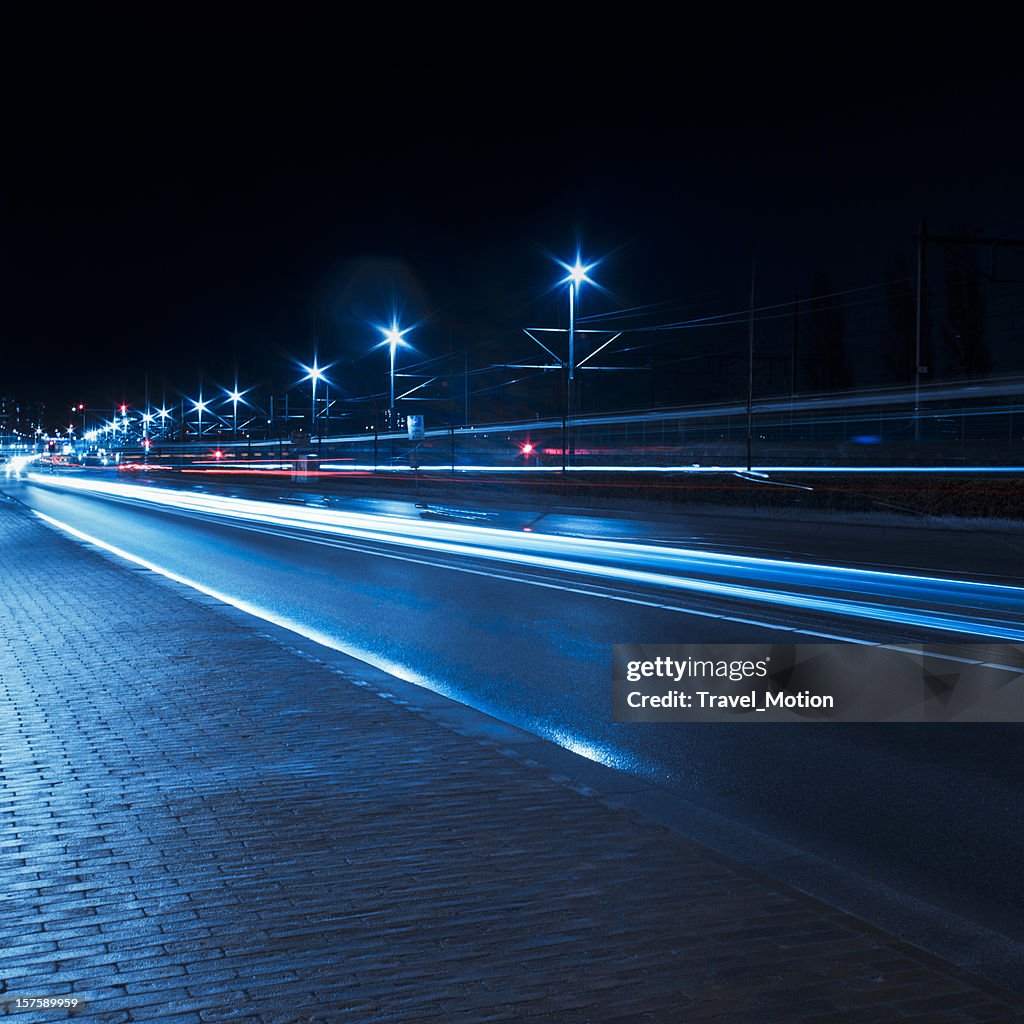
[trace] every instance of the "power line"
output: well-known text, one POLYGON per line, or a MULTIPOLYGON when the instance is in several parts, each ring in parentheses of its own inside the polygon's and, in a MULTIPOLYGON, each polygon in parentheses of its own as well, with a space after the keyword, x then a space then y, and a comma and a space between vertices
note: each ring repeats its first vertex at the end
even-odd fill
MULTIPOLYGON (((660 325, 650 325, 640 328, 623 328, 629 331, 653 331, 689 328, 703 324, 712 325, 717 321, 738 322, 727 318, 742 317, 739 322, 746 323, 750 313, 750 307, 744 309, 660 325)), ((894 285, 909 282, 912 278, 906 277, 869 285, 835 291, 809 297, 807 301, 813 305, 804 312, 820 311, 829 308, 835 308, 820 305, 821 300, 838 298, 847 295, 884 288, 890 288, 894 285)), ((755 308, 754 313, 760 313, 775 309, 784 309, 791 310, 794 304, 792 299, 784 302, 761 305, 755 308)), ((620 314, 616 311, 603 314, 597 314, 583 319, 588 322, 600 320, 613 320, 620 314)))

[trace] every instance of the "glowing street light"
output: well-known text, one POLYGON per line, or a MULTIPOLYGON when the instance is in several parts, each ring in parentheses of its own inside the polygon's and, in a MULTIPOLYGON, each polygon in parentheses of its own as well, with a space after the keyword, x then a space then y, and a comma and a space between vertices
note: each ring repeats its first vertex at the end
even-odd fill
POLYGON ((200 395, 200 399, 193 401, 194 409, 198 414, 198 436, 201 440, 203 433, 202 421, 203 413, 208 407, 208 403, 204 402, 200 395))
POLYGON ((237 380, 234 389, 226 394, 231 401, 233 406, 233 439, 237 440, 237 431, 238 427, 237 420, 237 410, 238 402, 243 400, 244 393, 239 391, 237 385, 237 380))
POLYGON ((583 265, 578 254, 574 265, 562 263, 567 273, 562 283, 569 283, 569 337, 565 412, 563 418, 563 472, 571 462, 569 451, 572 445, 571 438, 570 422, 573 411, 573 403, 575 372, 575 319, 579 290, 584 282, 593 283, 587 274, 596 264, 583 265))
POLYGON ((389 419, 388 426, 393 428, 395 421, 395 369, 396 351, 399 345, 408 347, 408 343, 404 340, 404 336, 411 328, 400 330, 397 326, 397 322, 393 321, 390 328, 381 328, 384 338, 381 344, 389 346, 390 358, 390 386, 389 419))
POLYGON ((316 406, 316 392, 317 382, 323 380, 326 384, 327 380, 324 371, 326 368, 317 366, 317 356, 314 356, 313 366, 302 366, 306 372, 306 376, 301 379, 311 381, 311 438, 316 432, 316 423, 317 419, 316 406))

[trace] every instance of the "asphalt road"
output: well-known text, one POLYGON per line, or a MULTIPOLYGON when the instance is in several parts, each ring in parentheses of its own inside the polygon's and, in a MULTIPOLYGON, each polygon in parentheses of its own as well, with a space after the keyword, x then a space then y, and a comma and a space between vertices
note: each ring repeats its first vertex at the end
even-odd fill
MULTIPOLYGON (((926 629, 692 592, 672 594, 654 584, 588 578, 562 569, 494 562, 470 555, 404 548, 375 539, 325 536, 171 511, 27 484, 9 484, 3 489, 33 508, 156 565, 330 640, 335 646, 588 755, 661 782, 688 798, 811 852, 1017 938, 1024 938, 1024 878, 1019 869, 1024 851, 1024 725, 627 725, 611 723, 609 707, 611 643, 792 643, 821 634, 897 643, 936 640, 926 629)), ((906 545, 880 536, 873 554, 866 534, 859 538, 856 562, 913 564, 906 545)), ((754 545, 755 530, 745 531, 734 521, 723 525, 731 549, 754 545)), ((1016 563, 1011 556, 993 562, 989 573, 1014 578, 1016 563)), ((786 538, 761 524, 757 528, 777 555, 786 538)), ((659 524, 644 539, 662 543, 672 539, 659 524)), ((599 518, 578 521, 584 534, 600 532, 599 518)), ((813 544, 837 546, 832 533, 813 544)), ((1011 622, 1015 609, 1002 608, 1001 619, 1011 622)), ((618 539, 632 530, 617 522, 618 539)), ((548 528, 571 531, 572 521, 548 528)), ((712 548, 713 529, 701 541, 712 548)))

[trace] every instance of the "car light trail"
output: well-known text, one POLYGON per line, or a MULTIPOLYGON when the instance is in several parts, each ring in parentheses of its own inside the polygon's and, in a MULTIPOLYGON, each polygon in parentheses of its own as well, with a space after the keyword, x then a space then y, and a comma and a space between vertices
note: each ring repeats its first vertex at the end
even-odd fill
POLYGON ((28 455, 12 455, 4 466, 4 473, 7 478, 13 477, 18 477, 25 473, 30 465, 42 458, 42 454, 30 454, 28 455))
MULTIPOLYGON (((883 466, 759 465, 753 472, 757 474, 786 473, 837 475, 846 474, 951 474, 959 476, 978 474, 1023 475, 1024 467, 1018 466, 883 466)), ((591 473, 696 474, 750 474, 745 465, 584 465, 574 467, 568 475, 570 479, 591 473)), ((453 468, 449 465, 422 465, 415 471, 421 474, 438 473, 480 473, 523 474, 564 473, 559 465, 457 465, 453 468)), ((414 473, 408 466, 401 466, 323 462, 319 468, 321 472, 335 474, 345 472, 414 473)))
POLYGON ((478 525, 420 520, 237 498, 78 478, 53 478, 30 473, 30 479, 42 485, 138 502, 164 509, 301 532, 350 538, 459 557, 499 562, 672 591, 695 592, 719 598, 784 606, 808 611, 1005 640, 1024 641, 1024 588, 999 584, 652 545, 504 530, 478 525))

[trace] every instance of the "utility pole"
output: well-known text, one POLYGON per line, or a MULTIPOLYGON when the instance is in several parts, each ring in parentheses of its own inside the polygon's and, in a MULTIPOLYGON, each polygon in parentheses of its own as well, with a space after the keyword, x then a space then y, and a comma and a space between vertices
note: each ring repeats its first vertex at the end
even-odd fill
POLYGON ((921 434, 920 423, 920 390, 922 373, 927 372, 927 368, 921 365, 924 329, 924 321, 926 313, 925 295, 926 281, 926 265, 927 221, 923 216, 920 221, 920 231, 918 237, 918 259, 916 293, 915 354, 914 425, 914 440, 919 443, 921 434))
POLYGON ((798 348, 798 332, 799 300, 798 296, 794 296, 791 350, 790 383, 790 395, 791 399, 795 398, 796 390, 796 383, 798 348))
POLYGON ((567 367, 563 360, 562 367, 562 425, 561 429, 562 439, 562 459, 561 472, 565 474, 567 467, 568 437, 568 409, 569 389, 567 367))
POLYGON ((753 439, 752 416, 753 382, 754 340, 754 306, 756 259, 752 259, 751 284, 751 293, 749 319, 748 346, 747 414, 747 472, 752 470, 752 443, 753 439))
POLYGON ((575 313, 576 283, 573 279, 569 286, 569 336, 567 398, 566 400, 567 418, 565 427, 568 451, 563 457, 563 469, 572 464, 573 458, 572 418, 574 414, 575 380, 575 313))
POLYGON ((915 398, 914 402, 915 440, 920 440, 920 388, 922 374, 929 374, 929 367, 922 364, 927 326, 927 314, 926 256, 928 242, 946 246, 991 246, 991 271, 979 268, 982 275, 991 283, 1024 283, 1020 280, 999 277, 997 266, 997 249, 1002 248, 1018 249, 1024 245, 1024 238, 987 237, 979 231, 969 235, 955 235, 929 234, 926 220, 923 216, 920 221, 920 230, 916 238, 918 242, 918 258, 915 341, 915 398))

